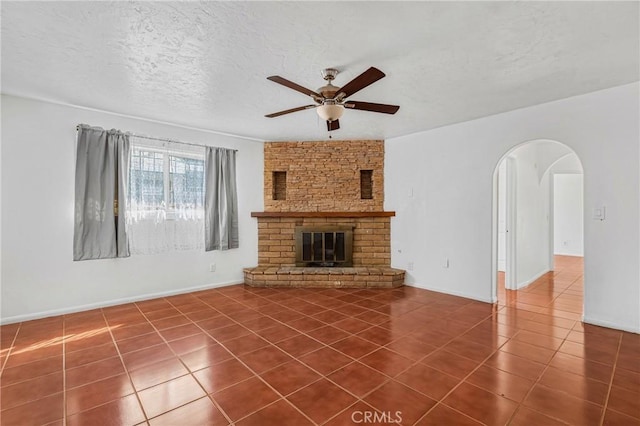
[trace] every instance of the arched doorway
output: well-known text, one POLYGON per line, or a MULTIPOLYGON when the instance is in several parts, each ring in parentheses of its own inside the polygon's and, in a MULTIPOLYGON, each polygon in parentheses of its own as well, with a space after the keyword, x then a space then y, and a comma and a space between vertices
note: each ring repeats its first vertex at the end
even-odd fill
POLYGON ((536 140, 523 143, 513 148, 503 156, 494 171, 493 296, 495 301, 502 305, 540 312, 559 306, 564 310, 561 315, 577 319, 581 318, 583 310, 583 209, 582 165, 575 152, 563 143, 547 140, 536 140))

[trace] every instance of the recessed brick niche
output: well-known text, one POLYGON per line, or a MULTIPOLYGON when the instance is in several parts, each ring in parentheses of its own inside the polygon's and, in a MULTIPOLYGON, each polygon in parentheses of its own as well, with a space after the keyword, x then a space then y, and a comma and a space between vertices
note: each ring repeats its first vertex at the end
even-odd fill
POLYGON ((246 284, 253 286, 286 287, 397 287, 404 284, 404 271, 390 267, 390 219, 396 213, 383 211, 384 197, 383 173, 384 167, 384 142, 380 140, 356 140, 350 141, 296 142, 269 142, 264 145, 265 170, 264 181, 265 211, 251 213, 258 221, 258 266, 244 270, 246 284), (296 266, 296 227, 312 228, 317 226, 319 230, 333 227, 352 229, 352 266, 296 266))

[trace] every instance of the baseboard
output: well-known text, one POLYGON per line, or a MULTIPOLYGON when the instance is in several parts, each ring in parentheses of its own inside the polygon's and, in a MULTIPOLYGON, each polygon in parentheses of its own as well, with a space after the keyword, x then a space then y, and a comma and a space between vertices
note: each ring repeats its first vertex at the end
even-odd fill
POLYGON ((553 254, 555 255, 553 256, 575 257, 584 257, 584 254, 568 253, 557 252, 553 254))
POLYGON ((192 292, 233 285, 242 284, 244 281, 231 281, 221 283, 211 284, 162 292, 139 295, 130 297, 83 305, 34 313, 3 318, 0 318, 0 325, 15 323, 45 318, 55 316, 80 312, 95 309, 102 308, 129 303, 192 292))
POLYGON ((582 322, 592 325, 609 328, 613 329, 620 330, 636 334, 640 334, 640 325, 636 325, 635 327, 608 321, 605 321, 584 316, 583 315, 582 322))
POLYGON ((470 294, 466 293, 453 291, 446 289, 415 284, 416 283, 409 284, 405 283, 406 286, 418 288, 422 289, 436 292, 455 296, 464 298, 478 301, 491 304, 495 303, 495 301, 492 301, 491 298, 485 298, 470 294))
POLYGON ((519 283, 516 284, 516 290, 520 290, 528 286, 549 272, 551 272, 552 271, 548 269, 544 269, 529 280, 519 283))

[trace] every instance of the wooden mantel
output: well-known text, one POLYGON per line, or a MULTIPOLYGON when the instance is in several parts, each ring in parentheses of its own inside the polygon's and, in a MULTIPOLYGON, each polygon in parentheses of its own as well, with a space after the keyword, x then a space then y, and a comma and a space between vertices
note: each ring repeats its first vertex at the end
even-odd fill
POLYGON ((395 217, 395 211, 363 211, 341 212, 326 212, 312 211, 310 212, 252 212, 250 217, 263 218, 357 218, 380 217, 395 217))

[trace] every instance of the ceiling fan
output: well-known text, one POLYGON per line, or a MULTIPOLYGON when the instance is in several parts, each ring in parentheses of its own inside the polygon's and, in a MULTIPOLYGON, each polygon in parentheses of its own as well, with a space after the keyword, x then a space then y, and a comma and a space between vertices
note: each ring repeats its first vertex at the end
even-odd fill
POLYGON ((328 83, 315 91, 308 89, 279 76, 271 76, 267 79, 309 96, 313 99, 316 103, 265 115, 265 117, 271 118, 303 110, 314 108, 320 117, 327 122, 327 131, 340 129, 339 119, 343 114, 345 108, 389 114, 395 114, 400 106, 347 100, 350 96, 384 77, 384 73, 375 67, 371 67, 342 87, 335 87, 332 83, 339 71, 333 68, 323 69, 322 76, 328 83))

